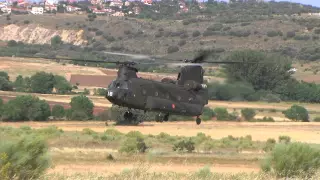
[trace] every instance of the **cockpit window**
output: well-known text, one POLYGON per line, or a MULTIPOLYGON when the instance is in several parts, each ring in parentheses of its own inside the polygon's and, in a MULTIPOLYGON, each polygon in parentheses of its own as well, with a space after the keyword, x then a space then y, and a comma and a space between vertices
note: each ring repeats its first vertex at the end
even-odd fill
POLYGON ((109 84, 108 88, 115 88, 124 89, 128 89, 128 83, 125 81, 113 81, 109 84))

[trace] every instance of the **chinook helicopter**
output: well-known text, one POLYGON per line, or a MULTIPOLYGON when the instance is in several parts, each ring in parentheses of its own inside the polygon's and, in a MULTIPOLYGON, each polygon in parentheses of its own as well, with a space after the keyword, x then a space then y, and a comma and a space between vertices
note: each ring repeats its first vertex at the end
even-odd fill
MULTIPOLYGON (((179 115, 196 117, 196 124, 200 124, 204 106, 208 104, 208 91, 207 86, 204 82, 204 70, 201 63, 231 64, 236 63, 243 63, 240 61, 229 62, 223 61, 207 62, 203 61, 208 57, 209 53, 203 52, 195 58, 191 60, 181 60, 188 65, 181 67, 176 79, 164 78, 160 81, 145 79, 137 76, 138 70, 134 65, 138 63, 132 62, 106 61, 100 60, 86 60, 86 62, 99 63, 113 63, 119 65, 117 76, 108 86, 105 98, 109 100, 113 105, 117 105, 121 107, 126 107, 129 109, 123 114, 123 118, 130 121, 133 117, 132 109, 144 110, 144 112, 151 111, 160 113, 155 117, 161 121, 168 121, 170 115, 179 115)), ((62 58, 51 58, 45 58, 48 59, 78 61, 85 61, 80 59, 62 58)))

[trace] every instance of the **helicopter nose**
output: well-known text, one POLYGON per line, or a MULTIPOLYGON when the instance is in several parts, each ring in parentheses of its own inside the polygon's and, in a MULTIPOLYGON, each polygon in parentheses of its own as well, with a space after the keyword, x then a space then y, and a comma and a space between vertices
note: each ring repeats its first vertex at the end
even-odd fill
POLYGON ((112 90, 108 90, 107 92, 107 96, 110 97, 115 97, 116 93, 116 92, 112 90))

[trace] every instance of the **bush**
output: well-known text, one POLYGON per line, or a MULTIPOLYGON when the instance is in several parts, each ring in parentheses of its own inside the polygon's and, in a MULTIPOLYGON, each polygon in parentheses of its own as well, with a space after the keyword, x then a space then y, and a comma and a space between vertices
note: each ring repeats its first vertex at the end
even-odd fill
POLYGON ((7 140, 5 141, 1 141, 0 150, 0 179, 6 180, 9 179, 29 179, 34 178, 36 179, 40 177, 50 165, 50 159, 47 153, 48 149, 47 145, 44 139, 39 136, 27 136, 16 142, 11 142, 7 140))
POLYGON ((184 46, 186 44, 186 40, 180 40, 178 43, 179 46, 184 46))
POLYGON ((219 31, 223 28, 223 24, 215 24, 210 26, 206 29, 209 31, 219 31))
POLYGON ((285 116, 286 117, 289 119, 296 121, 301 120, 304 122, 308 122, 309 120, 309 114, 306 108, 303 107, 298 105, 292 105, 291 108, 287 109, 287 110, 282 112, 285 116))
POLYGON ((266 143, 264 147, 263 148, 264 151, 267 152, 272 151, 274 147, 276 144, 276 140, 274 139, 269 138, 266 143))
POLYGON ((178 52, 179 51, 179 47, 177 46, 169 46, 167 50, 167 53, 171 54, 170 53, 178 52))
POLYGON ((315 29, 314 32, 316 34, 320 34, 320 29, 315 29))
MULTIPOLYGON (((314 122, 320 122, 320 117, 315 117, 314 120, 314 122)), ((0 110, 1 108, 1 102, 0 104, 0 110)))
POLYGON ((206 107, 203 108, 202 119, 205 120, 209 120, 217 115, 215 113, 211 108, 206 107))
POLYGON ((54 105, 52 109, 52 116, 53 116, 57 118, 63 118, 65 115, 65 111, 63 106, 59 105, 54 105))
POLYGON ((291 139, 289 136, 279 136, 278 141, 279 143, 283 143, 287 144, 290 143, 291 139))
POLYGON ((195 149, 195 145, 194 147, 195 143, 190 139, 186 140, 182 140, 174 144, 173 149, 175 151, 183 151, 185 150, 190 153, 195 149))
POLYGON ((241 112, 242 117, 246 118, 244 119, 247 120, 252 120, 256 114, 255 110, 254 109, 246 108, 244 109, 242 109, 241 112))
POLYGON ((226 108, 222 108, 218 107, 214 109, 215 115, 216 113, 217 120, 229 120, 229 114, 226 108))
POLYGON ((11 82, 5 78, 1 76, 0 77, 0 90, 5 91, 11 91, 13 90, 13 86, 11 82))
POLYGON ((261 166, 262 170, 266 172, 272 171, 279 177, 283 177, 306 176, 310 176, 314 174, 320 167, 320 151, 309 146, 309 145, 301 143, 292 143, 290 144, 277 144, 272 151, 270 155, 266 158, 261 166))
POLYGON ((286 34, 287 38, 292 38, 296 36, 294 35, 296 35, 294 31, 289 31, 288 33, 287 31, 287 36, 286 34))
POLYGON ((192 35, 193 37, 197 37, 201 35, 200 31, 197 30, 193 32, 192 35))
POLYGON ((136 153, 144 153, 148 148, 143 138, 139 137, 134 138, 130 137, 131 138, 127 138, 122 144, 119 150, 119 152, 131 154, 136 153))

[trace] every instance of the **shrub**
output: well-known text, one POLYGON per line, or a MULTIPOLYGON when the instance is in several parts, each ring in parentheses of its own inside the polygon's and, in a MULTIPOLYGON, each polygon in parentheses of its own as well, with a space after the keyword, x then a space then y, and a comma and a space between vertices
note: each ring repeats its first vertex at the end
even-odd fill
POLYGON ((210 108, 206 107, 203 108, 202 119, 205 120, 210 120, 211 118, 216 116, 215 112, 210 108))
POLYGON ((145 142, 144 143, 144 139, 140 137, 135 137, 137 138, 128 138, 122 143, 120 147, 119 152, 124 153, 132 154, 135 153, 144 153, 148 148, 145 142))
POLYGON ((219 31, 223 28, 223 24, 215 24, 210 26, 206 29, 209 31, 219 31))
POLYGON ((242 109, 241 112, 242 117, 246 118, 245 119, 245 120, 249 120, 253 119, 256 114, 256 113, 254 109, 246 108, 244 109, 242 109))
POLYGON ((315 29, 314 32, 316 34, 320 34, 320 29, 315 29))
POLYGON ((1 76, 0 77, 0 90, 5 91, 11 91, 13 90, 13 86, 11 82, 5 78, 1 76))
POLYGON ((306 108, 303 107, 298 105, 292 105, 291 108, 287 109, 287 110, 282 112, 285 116, 286 117, 292 120, 296 121, 301 120, 305 122, 308 122, 309 120, 309 114, 306 108))
POLYGON ((195 149, 195 145, 194 147, 195 143, 190 139, 186 140, 182 140, 174 144, 173 149, 175 151, 183 151, 185 150, 190 153, 191 152, 195 149))
POLYGON ((201 35, 200 31, 197 30, 193 32, 192 35, 193 37, 197 37, 201 35))
POLYGON ((215 115, 216 113, 217 120, 229 120, 229 116, 228 112, 226 108, 222 108, 218 107, 214 109, 215 115))
POLYGON ((269 138, 266 143, 264 147, 263 148, 264 151, 267 152, 272 151, 274 147, 276 144, 276 140, 274 139, 269 138))
MULTIPOLYGON (((320 122, 320 117, 315 117, 314 120, 314 122, 320 122)), ((1 102, 0 104, 0 110, 1 108, 1 102)))
POLYGON ((36 179, 40 177, 50 165, 50 158, 47 153, 48 149, 47 145, 44 139, 39 136, 27 136, 16 142, 11 142, 7 140, 5 141, 1 141, 0 150, 0 179, 15 179, 13 178, 22 179, 29 179, 34 178, 36 179))
POLYGON ((61 118, 65 116, 65 111, 63 106, 59 105, 54 105, 52 109, 52 116, 56 117, 57 118, 61 118))
POLYGON ((286 34, 287 38, 292 38, 296 36, 294 35, 296 35, 294 31, 289 31, 288 33, 287 31, 287 36, 286 34))
POLYGON ((290 143, 291 139, 289 136, 279 136, 278 141, 279 143, 283 143, 287 144, 290 143))
POLYGON ((169 46, 167 50, 167 53, 171 53, 178 52, 179 51, 179 47, 177 46, 169 46))
POLYGON ((268 37, 273 37, 278 36, 278 32, 276 31, 268 31, 267 34, 268 37))
POLYGON ((272 171, 279 177, 283 177, 306 176, 310 176, 314 174, 320 167, 320 151, 309 146, 309 145, 301 143, 292 143, 290 144, 277 144, 274 148, 271 153, 263 162, 261 166, 262 170, 267 172, 272 171))
POLYGON ((184 46, 186 44, 186 40, 180 40, 178 43, 179 46, 184 46))

